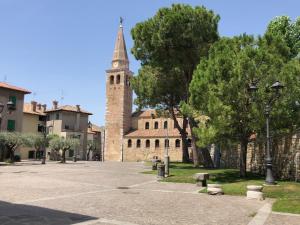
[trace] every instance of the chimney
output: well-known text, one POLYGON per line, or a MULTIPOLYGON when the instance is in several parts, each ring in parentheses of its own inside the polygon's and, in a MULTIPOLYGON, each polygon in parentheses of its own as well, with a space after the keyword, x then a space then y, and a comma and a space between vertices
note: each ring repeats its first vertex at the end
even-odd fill
POLYGON ((56 101, 53 101, 53 109, 58 109, 58 101, 54 100, 56 101))
POLYGON ((76 105, 77 112, 80 112, 80 110, 81 112, 80 105, 76 105))
POLYGON ((39 104, 37 104, 37 108, 40 112, 42 110, 42 106, 39 102, 39 104))
POLYGON ((42 112, 45 112, 47 110, 47 106, 48 105, 44 104, 42 106, 42 112))
POLYGON ((36 112, 37 104, 37 102, 33 101, 31 101, 31 108, 33 112, 36 112))

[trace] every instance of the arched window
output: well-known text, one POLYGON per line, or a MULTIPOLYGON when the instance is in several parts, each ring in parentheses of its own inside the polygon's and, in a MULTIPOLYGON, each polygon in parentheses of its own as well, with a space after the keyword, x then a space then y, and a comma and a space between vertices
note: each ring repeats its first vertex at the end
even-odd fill
POLYGON ((114 84, 114 76, 112 74, 110 77, 110 83, 111 85, 114 84))
POLYGON ((192 140, 190 139, 186 140, 188 141, 188 147, 192 147, 192 140))
POLYGON ((136 145, 137 148, 140 148, 141 146, 141 141, 142 140, 138 139, 136 145))
POLYGON ((120 84, 120 79, 121 79, 119 74, 118 73, 116 80, 116 84, 120 84))
POLYGON ((168 127, 168 122, 166 120, 164 123, 164 129, 167 129, 168 127))
POLYGON ((154 129, 158 129, 159 124, 158 124, 157 120, 154 124, 154 129))
POLYGON ((159 148, 159 144, 160 145, 158 138, 156 141, 155 139, 155 148, 159 148))
POLYGON ((128 141, 128 148, 131 148, 132 146, 132 140, 130 138, 128 141))
POLYGON ((176 148, 180 148, 180 145, 181 143, 179 139, 176 139, 175 144, 176 148))
POLYGON ((149 122, 146 122, 145 125, 145 129, 149 129, 149 122))
POLYGON ((169 139, 165 139, 165 147, 169 147, 169 139))
POLYGON ((150 148, 150 140, 146 140, 146 148, 150 148))

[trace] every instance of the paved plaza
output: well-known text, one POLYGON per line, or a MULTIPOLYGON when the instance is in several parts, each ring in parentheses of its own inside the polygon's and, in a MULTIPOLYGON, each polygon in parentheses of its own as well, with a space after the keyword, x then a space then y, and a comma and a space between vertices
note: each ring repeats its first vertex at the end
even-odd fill
POLYGON ((142 174, 139 172, 150 169, 142 163, 116 163, 82 162, 62 164, 51 162, 44 166, 36 162, 28 162, 10 166, 0 166, 0 225, 69 225, 73 224, 86 225, 145 225, 168 225, 172 224, 193 225, 227 225, 268 224, 281 224, 296 225, 300 220, 299 216, 292 217, 288 215, 270 214, 269 209, 271 204, 267 201, 249 201, 242 197, 226 196, 210 196, 198 193, 199 189, 194 185, 186 184, 158 183, 155 176, 142 174))

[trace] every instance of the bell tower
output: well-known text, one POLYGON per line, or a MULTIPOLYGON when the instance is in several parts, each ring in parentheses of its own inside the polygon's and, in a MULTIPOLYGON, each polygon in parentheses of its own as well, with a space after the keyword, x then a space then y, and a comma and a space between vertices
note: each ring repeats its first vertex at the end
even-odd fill
POLYGON ((105 151, 104 156, 105 160, 110 161, 123 161, 123 137, 130 129, 131 125, 132 103, 132 90, 130 86, 130 79, 133 74, 129 69, 129 63, 123 31, 122 18, 121 18, 114 50, 112 62, 112 67, 106 71, 106 99, 105 138, 106 136, 105 145, 105 151))

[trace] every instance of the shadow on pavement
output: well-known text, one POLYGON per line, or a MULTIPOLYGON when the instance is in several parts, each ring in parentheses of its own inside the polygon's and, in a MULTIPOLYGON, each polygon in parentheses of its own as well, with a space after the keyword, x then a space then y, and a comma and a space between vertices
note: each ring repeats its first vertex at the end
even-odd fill
POLYGON ((97 218, 84 215, 71 213, 45 208, 34 206, 18 204, 12 204, 4 201, 0 201, 0 224, 3 225, 35 225, 70 225, 78 223, 85 222, 91 220, 95 220, 99 218, 97 218))

